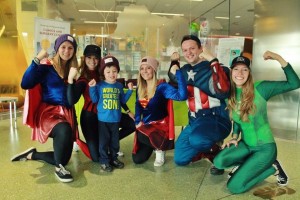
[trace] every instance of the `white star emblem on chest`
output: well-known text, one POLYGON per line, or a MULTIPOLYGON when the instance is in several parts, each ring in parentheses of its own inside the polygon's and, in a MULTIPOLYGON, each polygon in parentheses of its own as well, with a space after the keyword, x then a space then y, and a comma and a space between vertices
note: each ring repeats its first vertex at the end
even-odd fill
POLYGON ((194 70, 191 70, 187 72, 188 76, 188 81, 190 78, 193 82, 194 81, 194 77, 196 74, 197 73, 192 71, 194 70))
POLYGON ((195 112, 190 112, 190 116, 196 118, 195 112))

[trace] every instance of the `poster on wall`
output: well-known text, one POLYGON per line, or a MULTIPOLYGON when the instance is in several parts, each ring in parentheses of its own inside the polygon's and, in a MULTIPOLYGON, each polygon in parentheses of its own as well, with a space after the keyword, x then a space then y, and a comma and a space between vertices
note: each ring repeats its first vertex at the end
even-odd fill
POLYGON ((239 38, 220 38, 219 40, 217 52, 217 56, 221 64, 222 62, 224 65, 229 67, 230 66, 233 59, 241 54, 244 48, 244 44, 245 38, 241 37, 237 37, 239 38))
POLYGON ((68 22, 53 20, 35 17, 35 21, 34 44, 34 51, 35 55, 43 49, 44 49, 48 52, 49 56, 49 57, 53 57, 55 55, 54 48, 54 44, 55 40, 59 35, 64 34, 69 34, 70 32, 70 23, 68 22))

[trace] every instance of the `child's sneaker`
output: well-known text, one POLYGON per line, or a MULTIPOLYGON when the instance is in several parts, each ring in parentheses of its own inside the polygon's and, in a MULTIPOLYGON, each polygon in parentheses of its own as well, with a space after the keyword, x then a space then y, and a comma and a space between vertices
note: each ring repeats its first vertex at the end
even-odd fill
POLYGON ((124 157, 124 153, 121 151, 120 151, 117 153, 118 157, 124 157))
POLYGON ((58 171, 56 169, 55 173, 56 177, 62 182, 66 183, 68 182, 72 182, 73 180, 73 178, 70 172, 65 169, 60 163, 59 166, 60 167, 58 171))
POLYGON ((286 186, 288 183, 288 177, 286 173, 285 173, 278 160, 275 160, 273 164, 274 164, 276 169, 277 169, 278 173, 276 176, 277 176, 277 182, 279 186, 286 186))
POLYGON ((117 159, 113 161, 112 160, 111 165, 115 168, 120 169, 124 168, 124 163, 120 161, 117 159))
POLYGON ((112 172, 113 169, 111 165, 107 163, 108 164, 100 164, 100 171, 103 172, 112 172))

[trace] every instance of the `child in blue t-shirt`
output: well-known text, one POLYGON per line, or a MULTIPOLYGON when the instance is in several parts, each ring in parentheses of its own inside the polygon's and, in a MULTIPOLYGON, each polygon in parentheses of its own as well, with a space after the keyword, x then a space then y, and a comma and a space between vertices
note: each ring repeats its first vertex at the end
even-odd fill
POLYGON ((89 82, 90 89, 89 90, 90 96, 93 103, 97 103, 98 126, 99 142, 99 152, 100 156, 99 160, 101 169, 101 171, 110 172, 114 169, 112 167, 120 169, 124 167, 124 163, 118 160, 119 144, 119 124, 121 117, 121 103, 124 104, 128 101, 132 93, 133 85, 134 84, 130 83, 128 85, 129 90, 124 94, 122 83, 117 82, 117 77, 120 70, 119 63, 115 57, 111 56, 107 56, 101 59, 100 75, 104 80, 97 83, 94 79, 89 82))

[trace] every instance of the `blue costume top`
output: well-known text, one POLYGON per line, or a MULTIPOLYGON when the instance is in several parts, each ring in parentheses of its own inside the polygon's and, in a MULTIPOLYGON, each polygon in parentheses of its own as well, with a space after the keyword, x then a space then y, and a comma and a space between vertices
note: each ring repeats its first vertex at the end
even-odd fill
MULTIPOLYGON (((212 97, 220 99, 224 99, 228 98, 230 94, 229 90, 224 93, 217 93, 214 88, 213 83, 213 72, 209 62, 207 61, 203 61, 193 66, 189 64, 185 64, 180 70, 184 72, 183 75, 187 81, 187 85, 192 85, 198 88, 203 91, 208 95, 212 97)), ((221 68, 229 75, 229 70, 226 66, 221 68)))
POLYGON ((120 122, 121 116, 121 104, 125 104, 129 99, 132 93, 132 90, 128 90, 124 95, 123 87, 121 83, 117 82, 111 84, 104 81, 100 81, 95 87, 90 87, 89 92, 90 90, 90 96, 93 103, 97 103, 98 116, 98 120, 104 122, 120 122))
MULTIPOLYGON (((231 130, 231 124, 228 112, 226 109, 226 104, 225 99, 229 97, 230 93, 229 68, 221 66, 216 58, 211 61, 203 61, 193 66, 191 64, 187 64, 180 68, 187 83, 188 96, 187 103, 189 110, 189 123, 181 132, 176 142, 174 160, 177 165, 186 165, 199 155, 202 156, 201 153, 209 152, 207 159, 211 160, 218 151, 219 150, 214 151, 214 145, 218 142, 224 140, 229 134, 231 130)), ((170 80, 176 83, 176 78, 169 72, 170 80)), ((171 61, 171 68, 174 64, 179 66, 179 61, 171 61)), ((215 149, 220 149, 216 147, 215 149)))
MULTIPOLYGON (((182 71, 188 86, 188 99, 187 101, 189 109, 189 116, 190 120, 194 119, 196 115, 205 114, 209 110, 218 114, 225 118, 229 119, 228 113, 225 109, 226 105, 225 99, 229 97, 230 93, 230 90, 220 92, 216 89, 221 83, 218 82, 220 78, 214 78, 214 72, 220 77, 220 68, 217 72, 211 65, 208 61, 203 61, 193 66, 189 64, 185 64, 180 70, 182 71)), ((229 77, 229 69, 226 67, 222 67, 220 66, 224 73, 229 77)))
POLYGON ((37 65, 36 63, 32 61, 31 65, 28 67, 24 74, 22 79, 21 86, 24 89, 31 89, 40 82, 42 89, 42 101, 49 104, 54 105, 59 105, 71 108, 67 100, 67 84, 64 79, 59 76, 53 66, 54 65, 48 64, 50 63, 37 65))
POLYGON ((54 127, 59 123, 65 122, 69 123, 72 128, 73 132, 73 136, 75 139, 75 132, 78 131, 77 129, 74 110, 73 107, 68 104, 67 97, 67 83, 64 79, 60 77, 48 59, 43 59, 39 65, 38 65, 33 61, 27 69, 24 74, 22 79, 21 86, 23 89, 27 89, 27 94, 25 98, 24 113, 24 122, 32 128, 32 139, 37 140, 42 143, 46 142, 54 127))
POLYGON ((167 107, 167 103, 168 99, 176 100, 179 101, 186 100, 187 97, 186 82, 183 77, 181 72, 177 69, 176 76, 178 80, 178 90, 169 84, 165 82, 160 83, 157 87, 154 95, 149 101, 149 102, 145 108, 140 104, 138 95, 137 93, 137 97, 135 109, 135 123, 138 124, 141 120, 145 124, 147 124, 153 121, 155 121, 163 119, 168 115, 167 107))

